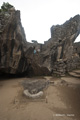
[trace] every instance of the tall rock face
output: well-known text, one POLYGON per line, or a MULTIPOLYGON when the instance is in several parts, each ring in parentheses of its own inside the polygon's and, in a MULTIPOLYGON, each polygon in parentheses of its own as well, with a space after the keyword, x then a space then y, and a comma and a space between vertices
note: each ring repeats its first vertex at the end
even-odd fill
POLYGON ((0 71, 3 72, 1 71, 8 73, 20 73, 24 72, 27 68, 26 63, 27 65, 27 59, 26 59, 24 54, 26 49, 26 44, 27 44, 25 36, 24 30, 21 23, 20 16, 20 11, 16 11, 14 8, 10 8, 12 9, 8 9, 10 10, 6 12, 0 12, 0 71))
POLYGON ((4 9, 0 9, 0 74, 5 73, 10 74, 14 74, 19 75, 23 74, 31 76, 38 75, 49 75, 50 73, 48 69, 44 67, 40 67, 36 62, 36 61, 33 60, 33 53, 34 49, 30 46, 34 46, 33 45, 29 45, 31 44, 26 41, 25 33, 21 23, 20 15, 20 11, 16 10, 15 9, 15 8, 8 3, 4 3, 2 7, 4 9), (6 4, 8 7, 10 8, 6 8, 6 4))
POLYGON ((64 58, 62 59, 67 58, 71 57, 71 56, 73 53, 73 43, 77 37, 80 33, 80 15, 76 15, 76 16, 67 21, 62 25, 52 26, 51 29, 51 42, 53 42, 53 45, 56 41, 58 45, 58 49, 59 53, 58 51, 58 57, 56 58, 64 58))
POLYGON ((80 63, 80 59, 79 55, 74 53, 73 43, 80 33, 80 15, 76 15, 76 16, 65 22, 64 24, 60 25, 52 26, 51 29, 51 38, 47 41, 45 43, 43 48, 43 52, 42 55, 44 52, 43 59, 43 65, 47 66, 49 69, 53 71, 53 73, 63 74, 66 73, 66 72, 76 68, 80 63))
POLYGON ((66 22, 62 25, 58 25, 54 26, 51 27, 51 37, 44 45, 36 43, 35 44, 29 43, 26 40, 25 33, 21 23, 20 15, 20 11, 14 9, 16 8, 12 7, 11 7, 7 10, 7 12, 5 8, 4 11, 0 10, 0 73, 18 74, 22 74, 25 73, 25 74, 30 76, 35 75, 50 75, 50 70, 52 73, 56 73, 61 75, 76 68, 80 65, 80 52, 78 53, 80 46, 78 45, 74 44, 75 39, 76 39, 80 32, 80 15, 77 15, 66 22), (36 50, 36 54, 34 54, 34 50, 36 50))

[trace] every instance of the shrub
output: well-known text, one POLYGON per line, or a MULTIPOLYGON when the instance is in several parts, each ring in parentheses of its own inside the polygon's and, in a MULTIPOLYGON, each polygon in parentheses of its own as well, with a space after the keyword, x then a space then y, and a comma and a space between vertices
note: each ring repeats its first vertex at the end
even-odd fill
POLYGON ((3 6, 2 4, 0 11, 1 13, 2 11, 5 12, 9 10, 9 9, 13 7, 12 5, 7 2, 8 3, 3 2, 3 6))

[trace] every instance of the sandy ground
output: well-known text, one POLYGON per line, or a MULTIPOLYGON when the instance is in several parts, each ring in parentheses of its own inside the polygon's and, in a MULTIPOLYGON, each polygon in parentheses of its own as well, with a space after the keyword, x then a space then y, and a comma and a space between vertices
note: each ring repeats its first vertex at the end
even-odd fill
MULTIPOLYGON (((5 80, 0 79, 0 120, 80 120, 80 86, 75 84, 76 85, 71 84, 67 85, 60 85, 59 82, 57 82, 58 84, 53 85, 53 84, 49 86, 45 91, 44 89, 44 95, 43 97, 38 99, 34 99, 34 100, 26 98, 23 94, 23 87, 21 86, 21 82, 26 79, 27 81, 27 78, 14 78, 12 79, 3 79, 5 80)), ((50 78, 51 81, 55 81, 59 81, 60 78, 50 78)), ((72 80, 71 77, 70 79, 72 80)), ((37 77, 36 79, 38 79, 37 77)))

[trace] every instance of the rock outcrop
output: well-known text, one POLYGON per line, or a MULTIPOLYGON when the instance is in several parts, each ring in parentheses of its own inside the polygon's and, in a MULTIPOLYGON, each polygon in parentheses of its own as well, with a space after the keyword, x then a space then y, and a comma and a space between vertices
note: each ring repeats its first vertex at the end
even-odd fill
POLYGON ((16 10, 15 9, 13 6, 7 3, 7 4, 4 3, 0 10, 0 73, 19 74, 23 74, 23 73, 30 76, 35 75, 50 75, 50 71, 52 74, 55 73, 59 75, 64 75, 66 72, 71 71, 76 68, 80 65, 80 44, 74 44, 74 42, 77 37, 80 33, 80 15, 77 15, 64 23, 65 24, 53 26, 51 28, 51 38, 44 44, 38 44, 34 39, 33 42, 35 43, 28 43, 26 40, 24 29, 22 26, 20 16, 20 11, 16 10), (35 55, 34 53, 34 49, 36 53, 35 55))
POLYGON ((80 33, 80 15, 76 15, 76 16, 65 22, 64 24, 60 25, 52 26, 51 29, 51 37, 48 41, 47 40, 43 46, 43 49, 41 54, 43 54, 40 56, 43 56, 42 59, 43 62, 42 63, 43 66, 47 66, 48 68, 48 69, 52 70, 52 73, 54 73, 58 74, 63 75, 67 72, 72 70, 76 68, 80 65, 80 59, 79 54, 75 53, 74 52, 74 42, 76 38, 77 38, 80 33))
POLYGON ((51 29, 51 38, 50 42, 52 43, 53 41, 53 44, 56 42, 58 46, 58 54, 57 59, 61 59, 70 58, 72 56, 73 52, 73 43, 79 34, 80 32, 80 15, 76 15, 76 16, 72 18, 68 21, 67 21, 62 25, 52 26, 51 29))
POLYGON ((11 74, 15 73, 13 74, 17 73, 21 73, 24 72, 27 68, 27 59, 26 59, 24 54, 26 49, 26 40, 24 30, 21 23, 20 16, 20 11, 17 11, 13 8, 14 9, 10 8, 9 10, 5 12, 6 11, 0 12, 0 71, 2 71, 6 73, 13 73, 11 74))
MULTIPOLYGON (((22 26, 20 16, 20 12, 19 10, 15 10, 15 8, 11 5, 7 3, 8 4, 4 3, 3 4, 2 9, 0 11, 0 73, 17 74, 23 74, 23 73, 27 75, 44 75, 49 74, 49 72, 47 68, 42 68, 34 61, 32 61, 30 52, 31 52, 30 50, 29 52, 30 47, 27 45, 29 45, 27 41, 26 40, 25 31, 24 33, 24 28, 22 26)), ((32 48, 32 53, 33 55, 33 50, 32 48)))

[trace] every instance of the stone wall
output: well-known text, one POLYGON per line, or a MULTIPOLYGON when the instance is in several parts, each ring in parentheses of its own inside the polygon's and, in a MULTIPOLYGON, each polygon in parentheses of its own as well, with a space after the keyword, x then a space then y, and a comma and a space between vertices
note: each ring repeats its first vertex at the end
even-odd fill
POLYGON ((74 54, 76 54, 77 53, 80 57, 80 42, 76 42, 78 43, 74 43, 73 46, 74 50, 74 54))
POLYGON ((53 69, 52 73, 55 74, 60 75, 58 76, 63 76, 70 71, 75 70, 73 69, 78 69, 78 68, 80 65, 80 59, 78 55, 76 55, 72 56, 70 59, 64 60, 60 59, 59 61, 56 61, 54 65, 52 71, 53 69))

